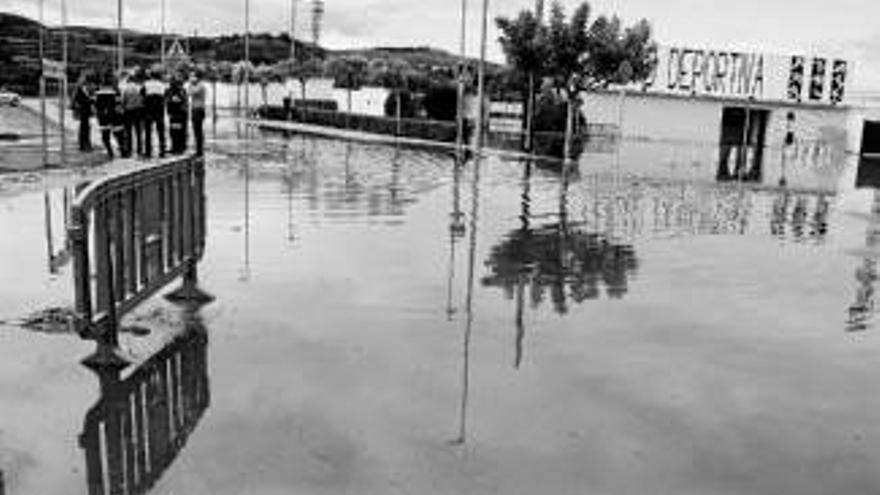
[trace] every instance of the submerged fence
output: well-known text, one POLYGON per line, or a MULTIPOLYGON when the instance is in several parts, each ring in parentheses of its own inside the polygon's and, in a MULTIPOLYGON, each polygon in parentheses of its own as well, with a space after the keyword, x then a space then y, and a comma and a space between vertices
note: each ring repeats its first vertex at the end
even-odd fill
POLYGON ((204 161, 201 156, 172 159, 151 167, 121 174, 97 181, 80 192, 73 202, 69 230, 75 290, 76 327, 81 336, 98 340, 99 352, 86 361, 92 364, 106 364, 119 361, 117 354, 119 320, 139 303, 153 295, 179 276, 183 276, 183 287, 168 297, 186 300, 203 300, 211 298, 198 290, 196 264, 203 254, 205 234, 204 161))
POLYGON ((100 400, 86 413, 79 446, 85 451, 89 495, 146 494, 174 460, 210 404, 210 394, 207 361, 208 334, 201 325, 190 325, 189 329, 140 366, 123 381, 118 380, 119 371, 107 370, 100 374, 102 393, 100 400))

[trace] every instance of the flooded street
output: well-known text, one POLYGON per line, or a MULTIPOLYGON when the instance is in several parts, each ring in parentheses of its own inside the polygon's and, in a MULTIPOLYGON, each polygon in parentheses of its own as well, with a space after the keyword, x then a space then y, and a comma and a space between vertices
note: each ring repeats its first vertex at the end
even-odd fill
MULTIPOLYGON (((190 494, 290 493, 571 494, 872 493, 880 483, 880 399, 873 393, 880 368, 880 338, 874 325, 875 237, 868 219, 841 208, 871 209, 869 192, 847 203, 830 192, 770 189, 700 180, 668 181, 594 172, 585 160, 574 174, 493 156, 459 165, 445 153, 267 133, 251 142, 224 139, 207 158, 208 234, 199 285, 217 298, 194 316, 155 297, 129 319, 151 330, 149 335, 125 334, 122 345, 143 364, 122 382, 108 385, 79 363, 94 347, 74 334, 23 330, 21 320, 36 310, 72 305, 71 269, 64 256, 64 190, 78 181, 77 173, 57 174, 35 186, 0 195, 0 372, 0 469, 6 493, 89 493, 88 443, 111 430, 94 422, 123 394, 143 392, 150 415, 152 375, 178 370, 165 436, 177 458, 144 460, 151 474, 131 493, 190 494)), ((118 456, 145 444, 121 424, 120 435, 129 435, 118 456)))

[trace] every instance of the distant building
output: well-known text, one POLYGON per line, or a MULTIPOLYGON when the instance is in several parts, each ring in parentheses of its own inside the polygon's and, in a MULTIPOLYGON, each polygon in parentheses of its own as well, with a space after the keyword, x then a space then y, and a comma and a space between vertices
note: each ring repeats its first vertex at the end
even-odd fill
POLYGON ((858 133, 851 120, 855 109, 847 90, 851 85, 853 68, 850 62, 836 58, 776 55, 665 46, 659 48, 655 73, 645 83, 586 94, 582 108, 587 122, 618 124, 622 139, 616 162, 656 170, 659 163, 700 176, 723 178, 738 177, 757 182, 776 183, 782 175, 794 177, 799 185, 821 187, 833 180, 853 142, 852 133, 858 133), (783 152, 787 166, 783 171, 783 152))

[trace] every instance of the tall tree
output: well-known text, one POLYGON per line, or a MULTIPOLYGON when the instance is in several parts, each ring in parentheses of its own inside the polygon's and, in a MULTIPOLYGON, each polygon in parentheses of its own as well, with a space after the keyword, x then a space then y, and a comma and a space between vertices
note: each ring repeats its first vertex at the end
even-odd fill
POLYGON ((523 115, 523 128, 525 132, 524 147, 528 150, 532 150, 532 144, 535 95, 536 81, 545 74, 549 49, 547 42, 547 30, 540 18, 542 8, 539 4, 535 12, 523 9, 515 19, 500 17, 496 19, 496 24, 501 32, 499 40, 508 62, 512 67, 516 76, 525 81, 525 84, 517 84, 523 97, 525 111, 523 115))
POLYGON ((365 58, 357 56, 350 57, 342 57, 330 59, 325 68, 326 74, 334 79, 334 87, 346 89, 347 93, 347 109, 346 122, 348 122, 352 108, 352 91, 361 88, 366 80, 367 74, 368 62, 365 58))
POLYGON ((568 20, 559 0, 554 0, 551 9, 547 35, 548 51, 548 74, 552 77, 555 87, 566 97, 567 109, 564 158, 567 162, 571 157, 571 143, 574 121, 574 111, 579 102, 581 92, 605 88, 612 84, 625 84, 646 79, 650 74, 657 46, 652 40, 650 24, 644 19, 624 29, 618 17, 600 16, 590 24, 590 6, 586 1, 578 5, 568 20))

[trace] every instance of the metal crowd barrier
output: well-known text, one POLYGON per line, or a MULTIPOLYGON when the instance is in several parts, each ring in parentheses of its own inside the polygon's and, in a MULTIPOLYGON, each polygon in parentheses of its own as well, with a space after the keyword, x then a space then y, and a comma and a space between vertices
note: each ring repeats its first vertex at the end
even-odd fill
POLYGON ((90 184, 75 197, 71 210, 71 222, 68 233, 71 246, 75 292, 76 329, 81 336, 98 341, 98 351, 83 362, 90 367, 125 367, 129 363, 118 353, 118 333, 121 318, 143 301, 156 293, 179 276, 183 279, 182 287, 165 297, 175 301, 206 302, 214 298, 197 288, 197 264, 204 250, 205 230, 204 158, 192 156, 171 159, 157 165, 109 177, 90 184))
POLYGON ((119 379, 120 371, 107 369, 99 372, 101 383, 101 398, 85 415, 83 429, 79 441, 85 453, 88 490, 89 495, 143 494, 149 491, 175 459, 210 404, 210 392, 207 359, 208 334, 200 324, 190 328, 149 359, 123 380, 119 379))

